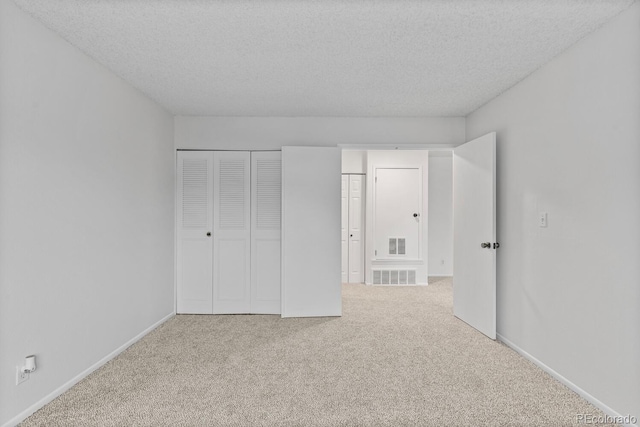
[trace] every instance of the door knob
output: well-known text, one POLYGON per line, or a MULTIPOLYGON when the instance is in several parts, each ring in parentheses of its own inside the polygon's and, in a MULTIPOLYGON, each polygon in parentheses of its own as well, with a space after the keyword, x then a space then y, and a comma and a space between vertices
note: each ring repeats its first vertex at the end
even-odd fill
POLYGON ((211 232, 207 232, 206 234, 209 238, 211 236, 211 232))
POLYGON ((491 243, 489 242, 484 242, 486 243, 481 243, 481 247, 484 248, 491 248, 491 243))
POLYGON ((497 243, 493 243, 493 249, 496 249, 500 247, 500 244, 496 242, 497 243))
POLYGON ((350 234, 350 237, 353 237, 353 234, 350 234))
POLYGON ((413 217, 415 218, 419 217, 419 213, 413 213, 413 217))

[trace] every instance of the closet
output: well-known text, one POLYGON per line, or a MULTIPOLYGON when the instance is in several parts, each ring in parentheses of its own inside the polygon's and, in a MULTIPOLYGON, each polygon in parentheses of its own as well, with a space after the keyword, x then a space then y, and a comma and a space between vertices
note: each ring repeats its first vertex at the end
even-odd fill
POLYGON ((216 151, 178 151, 177 159, 177 313, 208 314, 233 314, 246 313, 279 314, 281 307, 281 246, 281 152, 216 151))

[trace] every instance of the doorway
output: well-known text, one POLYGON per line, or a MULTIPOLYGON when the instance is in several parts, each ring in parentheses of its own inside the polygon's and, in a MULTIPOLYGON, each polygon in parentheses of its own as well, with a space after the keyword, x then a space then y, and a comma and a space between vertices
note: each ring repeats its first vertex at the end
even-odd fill
POLYGON ((358 150, 342 149, 342 170, 343 177, 342 195, 343 203, 342 249, 342 283, 354 282, 370 285, 427 285, 428 227, 427 191, 428 187, 428 150, 358 150), (356 175, 361 182, 360 189, 362 197, 350 197, 358 200, 362 214, 358 218, 362 225, 359 230, 348 230, 349 219, 353 220, 354 213, 348 207, 350 185, 356 175), (356 247, 363 262, 357 264, 362 270, 362 275, 355 279, 349 276, 349 262, 356 247), (352 244, 349 248, 349 239, 357 240, 359 246, 352 244))

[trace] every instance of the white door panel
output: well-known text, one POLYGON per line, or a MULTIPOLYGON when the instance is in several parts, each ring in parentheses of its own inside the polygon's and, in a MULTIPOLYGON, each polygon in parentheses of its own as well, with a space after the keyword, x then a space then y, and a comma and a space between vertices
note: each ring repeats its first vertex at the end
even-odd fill
POLYGON ((280 290, 281 286, 281 248, 280 244, 281 234, 281 178, 281 152, 253 152, 251 156, 252 205, 251 214, 251 313, 268 314, 280 314, 281 308, 280 290))
POLYGON ((213 204, 212 200, 213 184, 213 156, 211 152, 178 152, 177 159, 177 176, 178 180, 177 189, 177 255, 177 290, 176 313, 212 314, 212 294, 213 244, 211 234, 213 228, 212 219, 213 204))
POLYGON ((250 313, 250 152, 214 152, 214 167, 215 173, 213 197, 214 213, 214 229, 213 233, 214 247, 213 304, 213 312, 217 314, 238 313, 250 313))
POLYGON ((340 190, 341 186, 341 149, 330 147, 282 147, 282 317, 340 316, 342 312, 341 289, 341 238, 340 234, 341 222, 340 190))
POLYGON ((421 259, 420 243, 421 239, 421 227, 420 218, 422 202, 422 174, 420 168, 376 168, 375 185, 375 250, 377 259, 386 258, 421 259))
POLYGON ((341 252, 342 256, 341 267, 341 279, 343 283, 347 283, 349 280, 349 175, 342 175, 341 182, 341 252))
POLYGON ((211 282, 212 254, 211 241, 197 238, 192 239, 181 238, 181 258, 179 259, 180 269, 178 277, 179 288, 178 293, 178 313, 206 314, 211 312, 211 299, 212 293, 211 282))
MULTIPOLYGON (((245 284, 248 278, 246 269, 247 251, 248 247, 246 240, 242 238, 238 239, 228 238, 217 238, 214 251, 217 255, 216 269, 214 271, 214 277, 217 284, 216 291, 216 302, 220 302, 219 307, 215 308, 217 312, 233 312, 233 310, 222 308, 222 303, 231 305, 244 307, 249 295, 245 284)), ((249 309, 245 308, 242 312, 249 312, 249 309)))
POLYGON ((256 284, 252 290, 252 307, 251 312, 258 314, 280 314, 281 309, 280 306, 281 302, 280 297, 281 290, 280 275, 280 264, 281 260, 280 253, 280 238, 271 240, 255 240, 252 249, 252 262, 255 271, 262 272, 252 277, 252 283, 256 284))
POLYGON ((359 240, 355 240, 349 242, 349 283, 363 283, 364 281, 363 256, 362 258, 363 246, 359 240))
POLYGON ((453 166, 454 173, 453 186, 454 208, 454 254, 453 265, 454 315, 480 331, 492 339, 496 339, 496 251, 494 247, 496 240, 495 154, 496 146, 496 133, 491 133, 455 148, 453 166), (483 243, 489 244, 489 247, 482 247, 483 243))
POLYGON ((349 175, 349 210, 348 214, 349 230, 349 245, 348 249, 349 253, 349 266, 348 279, 350 283, 360 283, 364 282, 364 247, 363 242, 364 234, 362 229, 364 224, 364 176, 360 175, 349 175))

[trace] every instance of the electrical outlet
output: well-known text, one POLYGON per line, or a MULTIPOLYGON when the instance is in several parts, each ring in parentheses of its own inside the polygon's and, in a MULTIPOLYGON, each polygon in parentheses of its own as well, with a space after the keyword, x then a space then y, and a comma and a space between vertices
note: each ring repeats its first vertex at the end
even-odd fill
POLYGON ((28 373, 22 372, 21 367, 17 366, 16 369, 16 385, 18 385, 28 380, 29 380, 30 374, 28 373))

